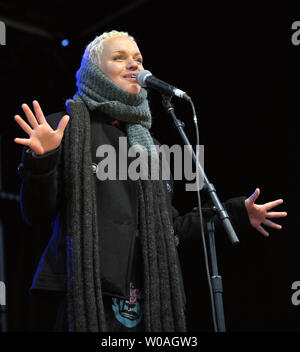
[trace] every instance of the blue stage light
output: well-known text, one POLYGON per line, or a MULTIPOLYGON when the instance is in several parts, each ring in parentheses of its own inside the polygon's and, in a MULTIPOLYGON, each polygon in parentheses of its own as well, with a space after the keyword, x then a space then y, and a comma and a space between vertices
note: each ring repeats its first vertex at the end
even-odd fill
POLYGON ((69 45, 69 40, 68 39, 64 39, 63 41, 62 39, 61 45, 65 47, 69 45))

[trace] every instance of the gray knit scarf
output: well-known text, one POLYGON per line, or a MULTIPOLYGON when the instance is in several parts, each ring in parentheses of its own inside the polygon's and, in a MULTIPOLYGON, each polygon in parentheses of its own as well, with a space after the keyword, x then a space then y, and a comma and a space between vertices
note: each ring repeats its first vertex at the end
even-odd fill
MULTIPOLYGON (((67 239, 67 275, 68 321, 70 331, 106 331, 106 327, 100 278, 99 237, 102 231, 97 226, 96 196, 91 168, 91 134, 89 110, 99 109, 112 117, 124 122, 130 145, 140 144, 150 150, 153 143, 149 130, 151 126, 151 116, 147 99, 147 93, 143 88, 138 95, 131 94, 120 88, 104 75, 98 67, 88 60, 83 59, 80 68, 76 73, 78 91, 73 98, 66 101, 67 110, 71 118, 63 137, 64 163, 64 184, 68 203, 63 218, 67 239)), ((179 270, 176 257, 177 253, 166 201, 165 186, 163 180, 137 180, 139 199, 139 216, 144 278, 144 330, 156 332, 165 331, 186 331, 183 299, 179 281, 179 270)))

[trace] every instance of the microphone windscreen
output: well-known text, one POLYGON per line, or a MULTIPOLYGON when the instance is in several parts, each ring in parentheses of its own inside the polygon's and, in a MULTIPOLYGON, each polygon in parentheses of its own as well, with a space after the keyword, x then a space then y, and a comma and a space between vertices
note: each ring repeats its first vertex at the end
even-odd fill
POLYGON ((152 76, 152 73, 150 71, 146 70, 143 70, 139 72, 136 76, 136 80, 138 84, 142 87, 146 87, 147 86, 146 82, 146 78, 149 76, 152 76))

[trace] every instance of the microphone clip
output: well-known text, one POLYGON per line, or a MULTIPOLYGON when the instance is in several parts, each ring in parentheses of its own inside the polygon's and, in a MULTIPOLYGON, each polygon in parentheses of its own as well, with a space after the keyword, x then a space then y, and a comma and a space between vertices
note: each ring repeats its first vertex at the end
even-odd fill
POLYGON ((177 128, 180 127, 184 128, 185 126, 184 122, 178 119, 175 114, 173 103, 171 102, 173 95, 160 94, 162 95, 162 104, 166 111, 168 113, 172 116, 173 120, 173 122, 177 128))
POLYGON ((173 96, 173 95, 160 94, 162 95, 162 102, 163 106, 168 113, 170 113, 171 110, 174 110, 174 107, 171 101, 171 100, 173 96))

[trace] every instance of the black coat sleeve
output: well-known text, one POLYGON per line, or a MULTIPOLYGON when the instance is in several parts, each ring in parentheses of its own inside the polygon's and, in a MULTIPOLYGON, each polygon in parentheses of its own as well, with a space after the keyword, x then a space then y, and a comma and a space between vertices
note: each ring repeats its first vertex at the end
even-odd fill
MULTIPOLYGON (((199 221, 198 208, 195 208, 191 211, 181 216, 178 212, 176 208, 172 207, 174 230, 175 234, 179 237, 179 241, 184 241, 188 239, 193 239, 200 238, 201 233, 199 221)), ((249 219, 245 205, 245 201, 246 197, 236 197, 230 199, 222 204, 227 212, 232 223, 237 233, 241 230, 246 229, 250 229, 251 227, 249 219)), ((206 225, 208 220, 212 217, 217 231, 223 231, 223 228, 217 214, 214 214, 206 204, 202 207, 203 223, 205 231, 206 229, 206 225)))
MULTIPOLYGON (((61 199, 61 184, 60 180, 61 170, 61 145, 56 149, 38 157, 30 148, 25 146, 22 153, 22 162, 18 168, 18 172, 21 178, 20 203, 22 215, 27 224, 33 227, 40 228, 49 225, 55 218, 59 210, 61 199)), ((59 122, 64 113, 57 113, 47 116, 47 120, 53 129, 56 129, 59 122)))

